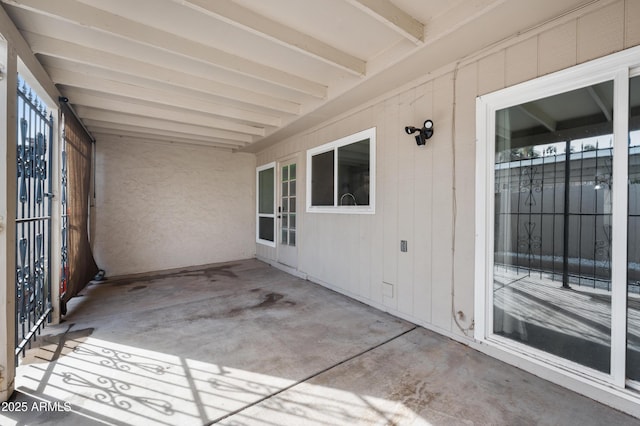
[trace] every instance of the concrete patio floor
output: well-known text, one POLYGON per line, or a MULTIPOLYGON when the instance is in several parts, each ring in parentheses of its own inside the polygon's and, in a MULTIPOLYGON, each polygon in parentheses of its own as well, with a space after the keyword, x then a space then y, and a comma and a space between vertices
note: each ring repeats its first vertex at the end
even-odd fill
POLYGON ((1 425, 201 425, 217 423, 227 425, 350 425, 359 424, 402 425, 476 424, 483 425, 633 425, 640 421, 489 357, 456 342, 252 259, 161 273, 117 278, 89 285, 70 305, 64 323, 47 327, 18 369, 14 408, 27 407, 0 413, 1 425))

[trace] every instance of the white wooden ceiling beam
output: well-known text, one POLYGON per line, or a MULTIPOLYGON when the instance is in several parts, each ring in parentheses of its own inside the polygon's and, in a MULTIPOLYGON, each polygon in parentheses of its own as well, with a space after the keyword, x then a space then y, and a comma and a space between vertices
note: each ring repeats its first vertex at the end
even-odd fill
POLYGON ((105 81, 118 84, 122 87, 130 87, 143 88, 148 91, 152 90, 175 97, 192 99, 207 103, 208 105, 229 108, 235 113, 231 118, 247 117, 257 113, 260 120, 266 117, 269 121, 275 117, 281 118, 287 114, 281 111, 274 111, 210 94, 196 89, 190 89, 162 83, 157 81, 95 67, 50 57, 41 57, 41 62, 46 68, 59 73, 63 71, 77 75, 89 76, 97 81, 105 81))
POLYGON ((180 123, 134 115, 80 106, 76 106, 75 111, 81 119, 94 120, 98 120, 107 123, 119 124, 142 127, 193 135, 202 137, 233 141, 233 142, 248 143, 253 142, 253 137, 249 135, 220 130, 180 123))
POLYGON ((239 148, 248 145, 244 143, 205 137, 200 137, 195 135, 176 132, 166 131, 122 124, 115 124, 96 120, 88 119, 84 121, 91 132, 97 131, 101 133, 124 135, 133 135, 163 139, 168 138, 173 139, 188 140, 209 143, 215 143, 234 148, 239 148))
MULTIPOLYGON (((56 102, 59 95, 58 91, 54 84, 50 80, 45 70, 32 53, 30 47, 4 9, 0 6, 0 28, 2 28, 2 37, 5 37, 16 51, 21 60, 18 64, 19 72, 23 71, 19 68, 22 68, 20 62, 26 67, 49 98, 52 102, 56 102)), ((41 94, 43 98, 45 94, 41 94)))
POLYGON ((261 126, 268 126, 279 127, 282 119, 273 116, 209 102, 204 100, 186 96, 178 92, 141 87, 104 79, 98 79, 84 74, 56 68, 48 68, 49 74, 54 82, 58 84, 117 95, 124 97, 138 99, 159 104, 183 108, 188 110, 207 113, 221 117, 225 117, 244 122, 257 124, 261 126))
POLYGON ((93 108, 113 110, 128 114, 139 115, 144 117, 164 119, 165 120, 230 131, 258 136, 264 136, 265 132, 264 128, 245 125, 227 120, 221 119, 204 114, 175 108, 160 106, 148 103, 138 102, 132 102, 126 98, 116 96, 103 93, 98 93, 75 88, 66 88, 62 93, 70 99, 75 106, 84 106, 93 108))
POLYGON ((588 86, 587 90, 589 94, 597 105, 601 111, 605 116, 608 122, 612 122, 613 116, 612 112, 613 108, 608 106, 605 101, 603 97, 598 93, 596 91, 593 86, 588 86))
POLYGON ((327 93, 327 87, 319 83, 223 51, 179 36, 108 12, 73 0, 42 1, 38 0, 1 0, 8 4, 88 28, 104 32, 182 56, 191 58, 264 81, 320 98, 325 98, 327 93))
POLYGON ((165 68, 127 57, 83 46, 62 40, 52 38, 26 31, 22 32, 34 53, 46 56, 62 59, 76 63, 89 65, 107 70, 134 76, 193 90, 199 91, 231 100, 291 114, 298 114, 300 109, 299 104, 219 82, 187 74, 184 69, 173 69, 165 68))
POLYGON ((215 1, 205 0, 174 0, 198 11, 255 34, 320 60, 326 63, 340 68, 354 75, 365 75, 367 66, 365 61, 303 33, 288 27, 228 0, 219 0, 215 1))
POLYGON ((551 132, 555 131, 557 127, 557 122, 551 117, 543 110, 534 104, 527 104, 525 105, 519 105, 520 110, 543 126, 551 132))
POLYGON ((399 34, 417 44, 423 43, 424 38, 424 25, 420 22, 388 0, 346 0, 346 1, 384 24, 399 34))
POLYGON ((107 143, 112 140, 124 140, 131 143, 140 142, 160 144, 168 144, 191 145, 200 146, 229 151, 234 151, 241 147, 217 142, 210 140, 201 140, 189 138, 155 135, 151 136, 147 133, 109 129, 100 127, 92 126, 90 129, 96 140, 100 143, 107 143))

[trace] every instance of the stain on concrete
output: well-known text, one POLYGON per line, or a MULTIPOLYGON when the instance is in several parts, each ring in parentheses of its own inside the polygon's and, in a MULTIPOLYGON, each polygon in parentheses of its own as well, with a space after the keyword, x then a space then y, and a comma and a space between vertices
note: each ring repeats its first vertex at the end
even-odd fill
POLYGON ((144 289, 148 287, 145 285, 139 285, 134 287, 133 287, 128 290, 128 292, 131 292, 144 289))
POLYGON ((213 282, 217 281, 216 276, 220 276, 228 278, 237 278, 237 274, 230 269, 236 265, 230 264, 232 265, 225 265, 207 268, 202 270, 203 274, 211 281, 213 282))
POLYGON ((237 278, 237 274, 231 269, 237 266, 235 263, 208 267, 200 269, 188 270, 186 269, 173 272, 163 272, 148 274, 143 274, 127 277, 111 279, 107 279, 102 283, 117 286, 124 286, 132 284, 141 284, 145 283, 150 284, 159 281, 168 279, 205 277, 212 282, 216 282, 218 277, 233 278, 237 278))
POLYGON ((439 393, 430 391, 427 383, 421 380, 405 377, 393 390, 390 396, 390 399, 401 402, 404 406, 417 413, 428 407, 431 402, 439 396, 439 393))
POLYGON ((270 307, 274 305, 285 296, 281 295, 283 294, 275 293, 267 293, 269 294, 265 295, 264 300, 260 303, 254 306, 253 308, 266 308, 270 307))
POLYGON ((263 296, 261 301, 255 304, 249 306, 241 307, 237 307, 232 309, 227 312, 226 317, 233 317, 238 315, 244 311, 256 309, 266 309, 274 307, 287 306, 295 306, 296 302, 291 301, 287 300, 282 300, 286 297, 279 293, 273 292, 269 292, 263 296))

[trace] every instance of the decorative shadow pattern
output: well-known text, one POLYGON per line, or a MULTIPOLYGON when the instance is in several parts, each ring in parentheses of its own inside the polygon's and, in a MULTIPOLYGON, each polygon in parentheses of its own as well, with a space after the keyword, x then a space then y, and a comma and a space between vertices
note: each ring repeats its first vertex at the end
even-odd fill
POLYGON ((63 375, 63 382, 68 385, 76 387, 83 387, 95 390, 94 399, 102 403, 126 410, 131 410, 135 408, 135 403, 151 409, 157 412, 170 415, 175 413, 171 405, 168 401, 146 396, 138 396, 127 393, 133 389, 130 384, 108 377, 100 376, 94 381, 85 378, 76 373, 66 371, 63 375))
POLYGON ((84 357, 96 357, 96 361, 103 366, 123 371, 133 372, 137 369, 151 373, 161 375, 165 373, 165 367, 159 364, 148 362, 141 362, 134 359, 131 354, 113 349, 106 348, 102 348, 98 351, 89 348, 88 345, 78 345, 73 350, 74 353, 84 357))

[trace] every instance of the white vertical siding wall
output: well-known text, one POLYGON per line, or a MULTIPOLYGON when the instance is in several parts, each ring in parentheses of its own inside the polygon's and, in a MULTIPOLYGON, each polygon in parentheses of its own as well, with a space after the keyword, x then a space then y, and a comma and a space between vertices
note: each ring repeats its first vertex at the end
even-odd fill
POLYGON ((194 146, 149 143, 112 138, 97 141, 96 168, 96 207, 94 252, 98 265, 110 275, 117 275, 144 272, 234 260, 253 257, 255 253, 255 157, 250 154, 231 153, 204 147, 194 146))
MULTIPOLYGON (((502 43, 414 82, 398 82, 398 91, 304 133, 288 139, 258 154, 257 163, 263 164, 294 153, 300 153, 300 176, 304 176, 304 152, 308 149, 370 127, 377 127, 377 203, 375 215, 312 214, 300 212, 299 270, 313 280, 370 304, 451 336, 464 339, 472 337, 474 280, 475 138, 475 98, 481 95, 629 47, 640 44, 640 2, 634 0, 602 1, 502 43), (426 118, 433 119, 435 133, 425 147, 417 147, 412 137, 403 133, 404 125, 420 125, 426 118), (400 240, 408 240, 408 253, 400 252, 400 240)), ((271 260, 276 260, 276 250, 258 246, 258 255, 271 260)))

